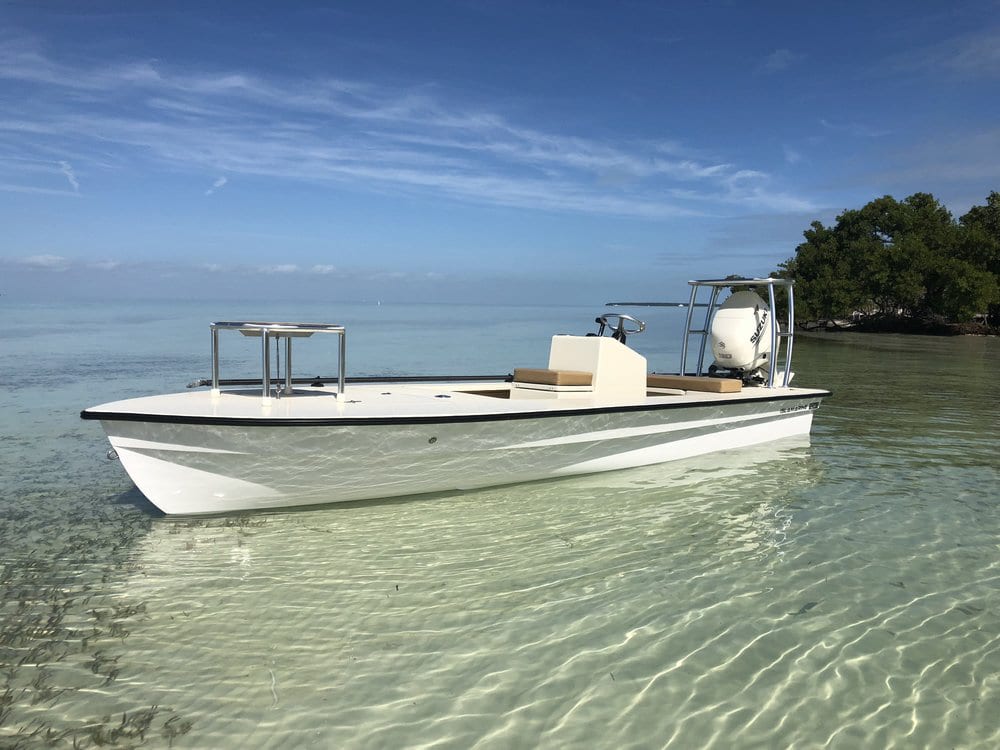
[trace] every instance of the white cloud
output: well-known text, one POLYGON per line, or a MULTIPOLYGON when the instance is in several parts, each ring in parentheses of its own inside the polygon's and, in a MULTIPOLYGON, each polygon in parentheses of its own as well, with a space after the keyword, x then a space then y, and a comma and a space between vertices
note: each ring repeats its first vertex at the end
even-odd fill
POLYGON ((98 261, 92 262, 88 265, 92 268, 106 271, 113 270, 121 266, 120 261, 108 260, 103 261, 98 261))
POLYGON ((79 194, 72 191, 59 189, 53 189, 29 185, 6 183, 0 183, 0 191, 33 194, 59 196, 78 196, 79 194))
MULTIPOLYGON (((33 194, 80 197, 80 186, 74 167, 69 161, 62 159, 54 160, 48 155, 31 155, 28 148, 18 148, 16 136, 9 139, 9 145, 0 140, 0 175, 3 179, 20 181, 0 183, 0 191, 33 194), (68 184, 68 188, 51 186, 62 183, 63 178, 68 184), (4 153, 4 145, 8 145, 8 153, 4 153), (55 175, 61 176, 59 180, 52 180, 55 175)), ((20 121, 0 120, 0 133, 5 132, 30 134, 37 133, 46 133, 43 125, 20 121)))
POLYGON ((272 274, 289 274, 299 272, 299 267, 294 264, 277 264, 279 265, 257 266, 256 269, 259 273, 272 274))
POLYGON ((68 161, 60 161, 59 164, 62 172, 73 189, 74 192, 79 193, 79 183, 72 167, 68 161))
MULTIPOLYGON (((39 151, 73 144, 75 161, 106 162, 110 151, 122 163, 151 162, 150 168, 204 173, 205 168, 231 175, 249 175, 343 186, 356 190, 428 193, 484 204, 562 212, 596 213, 657 219, 687 215, 724 214, 752 205, 763 211, 786 201, 783 193, 771 189, 768 175, 721 159, 714 159, 670 141, 605 141, 523 127, 495 113, 470 110, 417 89, 400 91, 336 79, 291 80, 267 79, 237 72, 181 73, 145 61, 115 66, 67 66, 47 56, 29 42, 0 39, 0 77, 33 83, 36 93, 14 120, 0 120, 0 137, 39 151)), ((777 50, 769 61, 772 68, 795 58, 788 50, 777 50)), ((68 161, 64 173, 75 193, 79 187, 68 161)), ((228 183, 222 176, 204 194, 211 195, 228 183)), ((37 186, 9 181, 13 189, 34 190, 37 186)))
POLYGON ((206 196, 209 196, 213 194, 219 189, 226 185, 228 181, 225 176, 219 178, 213 183, 212 187, 208 189, 205 193, 206 196))
POLYGON ((69 269, 71 265, 71 261, 63 256, 48 254, 39 254, 15 259, 15 262, 19 265, 34 269, 56 271, 64 271, 69 269))
POLYGON ((313 266, 310 270, 311 273, 323 275, 332 274, 337 272, 336 266, 324 264, 318 264, 313 266))
POLYGON ((786 145, 783 148, 785 161, 789 164, 796 164, 802 161, 803 158, 800 152, 786 145))

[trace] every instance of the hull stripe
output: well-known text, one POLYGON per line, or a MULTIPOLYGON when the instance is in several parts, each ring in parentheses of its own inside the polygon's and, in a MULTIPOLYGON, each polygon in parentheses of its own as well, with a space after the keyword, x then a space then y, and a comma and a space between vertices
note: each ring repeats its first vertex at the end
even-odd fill
POLYGON ((760 403, 810 399, 818 402, 830 395, 830 391, 811 391, 807 393, 679 403, 651 404, 537 411, 481 414, 455 414, 438 416, 381 417, 270 418, 264 417, 229 417, 96 411, 88 408, 80 413, 81 419, 111 422, 135 422, 192 425, 218 425, 280 427, 383 425, 450 424, 480 422, 496 422, 638 412, 653 412, 670 410, 728 406, 739 404, 760 403))
POLYGON ((620 428, 569 435, 553 438, 495 447, 490 450, 505 450, 525 448, 532 448, 630 438, 679 431, 695 430, 705 427, 721 427, 738 423, 760 421, 772 421, 779 417, 779 412, 764 412, 764 413, 722 418, 687 421, 666 424, 627 428, 620 428))

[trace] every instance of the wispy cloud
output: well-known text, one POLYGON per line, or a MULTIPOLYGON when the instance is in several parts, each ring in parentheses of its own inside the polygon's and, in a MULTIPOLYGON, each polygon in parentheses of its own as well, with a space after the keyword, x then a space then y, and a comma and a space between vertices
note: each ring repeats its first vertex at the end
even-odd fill
POLYGON ((333 274, 337 272, 337 266, 325 264, 318 264, 313 266, 310 270, 310 273, 324 275, 333 274))
MULTIPOLYGON (((1000 127, 949 133, 949 137, 923 141, 889 154, 884 168, 870 178, 884 184, 924 184, 929 181, 948 182, 955 183, 969 181, 982 185, 995 185, 1000 179, 1000 133, 1000 127)), ((989 192, 987 188, 983 188, 983 193, 989 192)))
POLYGON ((950 69, 959 72, 1000 78, 1000 27, 981 33, 960 38, 945 46, 941 51, 942 63, 950 69))
POLYGON ((72 188, 74 192, 79 193, 80 186, 73 169, 69 162, 62 160, 59 163, 61 171, 72 188))
POLYGON ((763 61, 757 66, 757 72, 766 74, 775 73, 787 69, 803 56, 792 52, 790 49, 782 48, 774 51, 765 57, 763 61))
POLYGON ((38 186, 13 183, 0 183, 0 191, 7 192, 59 196, 79 196, 78 192, 63 189, 47 188, 38 186))
POLYGON ((15 258, 13 262, 17 265, 32 269, 62 272, 68 270, 71 266, 71 261, 63 256, 48 254, 40 254, 38 255, 32 255, 19 258, 15 258))
MULTIPOLYGON (((49 158, 46 152, 35 155, 28 155, 25 148, 19 148, 20 144, 15 142, 5 143, 5 139, 0 139, 0 191, 59 196, 80 196, 80 185, 72 164, 66 160, 49 158)), ((0 120, 0 135, 7 131, 32 133, 30 129, 22 130, 24 123, 18 120, 8 121, 0 120)))
POLYGON ((887 129, 874 127, 864 123, 858 122, 839 122, 821 118, 819 123, 827 130, 860 138, 877 138, 889 135, 893 132, 887 129))
POLYGON ((913 50, 903 55, 897 55, 892 61, 896 70, 925 72, 934 71, 964 78, 1000 78, 1000 26, 942 40, 929 47, 913 50))
POLYGON ((317 265, 308 271, 295 264, 258 265, 211 263, 189 263, 182 261, 134 260, 122 261, 113 259, 81 258, 71 258, 54 254, 41 253, 20 256, 0 257, 0 266, 16 267, 24 270, 58 272, 107 272, 111 271, 134 272, 147 275, 152 271, 171 274, 182 273, 238 273, 256 275, 289 275, 313 273, 327 274, 337 272, 333 265, 317 265))
POLYGON ((64 272, 72 270, 85 270, 110 271, 124 267, 122 262, 114 260, 74 259, 59 255, 42 253, 16 257, 0 258, 0 263, 7 265, 35 271, 64 272))
MULTIPOLYGON (((113 152, 115 160, 160 169, 260 176, 377 191, 394 190, 494 205, 555 211, 585 212, 660 219, 676 216, 725 214, 745 210, 798 210, 806 199, 789 197, 761 170, 749 170, 730 159, 714 159, 670 141, 604 141, 545 131, 512 123, 499 114, 472 110, 422 89, 394 90, 365 83, 328 79, 299 81, 267 78, 240 73, 176 71, 147 62, 88 66, 62 64, 28 41, 0 38, 0 78, 33 84, 36 94, 14 118, 0 119, 0 159, 7 147, 30 153, 60 151, 70 157, 59 162, 75 194, 80 188, 70 163, 95 167, 113 152)), ((0 174, 0 182, 27 191, 51 188, 0 174)), ((795 56, 778 49, 769 66, 787 65, 795 56)), ((211 196, 228 182, 222 176, 204 193, 211 196)))
POLYGON ((752 170, 742 170, 726 177, 724 182, 729 193, 729 199, 733 202, 744 206, 747 211, 763 211, 779 213, 806 212, 813 208, 813 204, 807 199, 770 189, 768 175, 752 170))
POLYGON ((218 190, 225 186, 228 182, 227 178, 223 176, 217 179, 207 191, 206 189, 205 195, 208 196, 212 195, 218 190))

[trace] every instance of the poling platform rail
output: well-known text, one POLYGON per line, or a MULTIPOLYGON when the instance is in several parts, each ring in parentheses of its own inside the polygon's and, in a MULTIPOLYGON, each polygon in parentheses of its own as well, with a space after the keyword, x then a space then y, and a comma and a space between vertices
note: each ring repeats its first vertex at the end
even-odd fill
POLYGON ((292 339, 309 337, 316 333, 333 334, 339 336, 337 377, 338 381, 338 399, 345 392, 346 344, 346 329, 342 325, 318 323, 233 321, 211 322, 212 370, 212 395, 220 395, 219 362, 219 338, 218 334, 220 330, 235 330, 245 336, 261 338, 262 396, 263 404, 268 405, 271 400, 270 350, 268 345, 273 338, 276 342, 285 339, 285 361, 283 390, 279 390, 276 395, 280 398, 282 394, 291 395, 293 391, 292 362, 292 339))
POLYGON ((775 382, 777 373, 776 368, 781 340, 785 341, 785 364, 780 387, 787 387, 791 377, 791 362, 794 334, 794 280, 777 278, 736 278, 717 280, 692 280, 688 282, 691 287, 681 353, 680 370, 682 374, 687 372, 689 340, 692 335, 700 336, 699 348, 695 375, 703 375, 704 359, 712 318, 719 305, 719 294, 723 289, 737 287, 748 289, 766 287, 769 310, 771 348, 769 356, 767 388, 778 387, 775 382), (787 289, 787 321, 783 331, 778 322, 775 295, 776 286, 787 289), (699 328, 692 328, 695 307, 707 307, 703 325, 699 328), (700 290, 705 288, 710 289, 709 303, 704 304, 697 301, 700 290))

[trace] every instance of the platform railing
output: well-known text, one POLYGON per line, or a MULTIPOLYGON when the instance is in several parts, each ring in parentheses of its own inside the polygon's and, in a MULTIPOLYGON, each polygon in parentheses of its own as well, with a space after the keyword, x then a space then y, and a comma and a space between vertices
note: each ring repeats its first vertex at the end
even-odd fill
POLYGON ((748 288, 766 286, 768 291, 771 348, 769 358, 767 387, 776 388, 777 366, 781 342, 785 341, 784 359, 785 363, 780 387, 787 387, 791 378, 791 362, 794 334, 794 280, 778 278, 739 278, 716 280, 693 280, 688 282, 691 287, 690 301, 687 306, 687 314, 681 352, 680 373, 687 373, 689 340, 693 334, 700 337, 695 375, 703 375, 704 361, 712 318, 718 306, 720 292, 725 288, 738 287, 748 288), (699 329, 692 326, 694 308, 704 306, 697 302, 698 291, 708 287, 711 291, 703 325, 699 329), (787 289, 788 303, 786 330, 782 330, 778 323, 775 290, 776 286, 787 289))
POLYGON ((342 325, 319 323, 271 322, 243 321, 211 322, 212 375, 211 392, 214 396, 220 395, 219 358, 219 338, 218 334, 220 330, 235 330, 246 336, 261 338, 262 402, 267 406, 271 401, 271 368, 269 344, 272 338, 276 341, 285 340, 285 361, 283 390, 277 394, 291 395, 293 391, 292 362, 292 339, 309 337, 316 333, 337 335, 339 339, 338 346, 338 398, 344 394, 345 388, 346 356, 346 329, 342 325))

